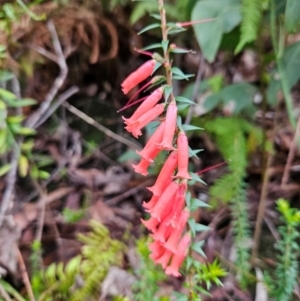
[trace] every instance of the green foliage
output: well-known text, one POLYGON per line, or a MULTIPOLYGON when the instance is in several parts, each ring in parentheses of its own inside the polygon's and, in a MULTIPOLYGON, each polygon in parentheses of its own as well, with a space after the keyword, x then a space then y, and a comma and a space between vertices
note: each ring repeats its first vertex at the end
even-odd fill
POLYGON ((257 37, 260 21, 262 17, 262 7, 263 1, 259 0, 243 0, 242 5, 242 15, 241 32, 241 36, 240 41, 235 51, 236 53, 240 52, 245 45, 246 44, 255 41, 257 37))
POLYGON ((159 290, 159 283, 163 281, 167 278, 163 270, 159 267, 157 267, 149 257, 150 252, 148 246, 149 240, 144 238, 137 241, 137 252, 140 256, 140 267, 138 271, 137 270, 138 281, 135 283, 134 288, 135 291, 134 298, 135 301, 168 301, 170 297, 164 296, 158 296, 157 294, 159 290))
POLYGON ((108 230, 102 225, 97 222, 92 220, 90 223, 92 230, 88 235, 79 234, 79 239, 83 244, 81 255, 72 258, 67 264, 59 263, 52 263, 45 271, 40 274, 35 274, 32 280, 32 286, 35 293, 39 298, 39 300, 49 301, 54 300, 61 300, 76 301, 87 300, 87 298, 96 298, 88 300, 98 300, 100 291, 101 284, 111 266, 121 266, 123 259, 123 253, 125 246, 120 242, 110 238, 108 230))
POLYGON ((297 284, 297 277, 299 277, 299 264, 297 260, 298 252, 300 248, 298 240, 300 236, 299 234, 300 218, 300 210, 293 209, 285 199, 281 199, 277 201, 278 210, 281 215, 280 221, 284 224, 278 228, 281 235, 281 238, 275 246, 279 253, 277 257, 278 261, 276 269, 273 277, 268 277, 271 287, 272 287, 271 294, 276 301, 290 301, 294 289, 297 284))
POLYGON ((287 32, 290 33, 296 32, 299 28, 300 22, 300 17, 299 19, 300 13, 300 2, 297 0, 287 0, 285 12, 285 27, 287 32))
POLYGON ((192 14, 192 21, 196 21, 214 18, 216 20, 200 24, 194 24, 193 26, 195 31, 196 37, 201 49, 204 56, 211 63, 215 58, 220 45, 223 34, 228 33, 234 29, 241 21, 241 5, 240 0, 202 0, 197 3, 194 8, 192 14))
POLYGON ((176 293, 177 300, 186 301, 202 301, 201 295, 209 295, 209 291, 213 285, 222 286, 221 278, 227 275, 227 274, 224 270, 220 265, 216 259, 213 263, 202 264, 198 261, 193 259, 190 256, 187 261, 188 266, 187 267, 188 271, 186 274, 190 275, 185 284, 189 291, 189 296, 180 293, 176 293), (188 263, 190 258, 190 264, 188 263))
POLYGON ((249 271, 250 267, 249 260, 249 246, 246 244, 249 239, 249 224, 246 203, 246 191, 244 179, 246 173, 247 161, 247 146, 251 149, 254 147, 247 144, 246 134, 256 138, 251 142, 257 145, 261 144, 261 131, 259 130, 243 119, 233 117, 231 118, 218 118, 205 124, 206 130, 215 136, 217 145, 228 165, 229 173, 218 179, 210 189, 211 203, 215 206, 219 201, 226 202, 230 202, 232 211, 233 221, 233 229, 235 236, 235 244, 237 251, 236 263, 241 272, 239 276, 241 284, 245 286, 246 278, 245 273, 249 271))

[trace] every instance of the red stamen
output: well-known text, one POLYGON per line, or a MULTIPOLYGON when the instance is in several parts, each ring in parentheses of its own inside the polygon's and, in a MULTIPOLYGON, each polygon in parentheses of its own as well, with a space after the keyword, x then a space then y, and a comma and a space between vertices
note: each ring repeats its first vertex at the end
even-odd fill
POLYGON ((199 20, 195 21, 183 22, 177 22, 176 25, 182 27, 188 26, 196 24, 204 23, 209 22, 216 20, 216 18, 209 18, 207 19, 199 20))
POLYGON ((223 161, 225 162, 220 163, 204 169, 196 173, 199 175, 200 175, 209 171, 213 169, 223 165, 227 163, 227 161, 223 161))
POLYGON ((146 96, 142 98, 137 100, 134 102, 130 104, 126 104, 124 107, 117 111, 118 113, 136 104, 145 100, 148 96, 146 96))

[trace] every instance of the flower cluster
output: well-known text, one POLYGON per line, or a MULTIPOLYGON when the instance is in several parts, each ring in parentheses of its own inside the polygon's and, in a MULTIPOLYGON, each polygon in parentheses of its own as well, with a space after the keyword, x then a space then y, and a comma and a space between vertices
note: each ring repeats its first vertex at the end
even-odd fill
MULTIPOLYGON (((151 251, 151 257, 155 263, 161 264, 167 274, 172 275, 176 277, 180 276, 179 269, 186 256, 191 239, 189 233, 185 231, 187 222, 190 215, 189 211, 185 207, 185 199, 187 188, 187 181, 191 178, 188 172, 188 166, 189 150, 187 137, 183 131, 180 131, 177 125, 177 107, 175 99, 166 104, 159 103, 163 96, 165 86, 161 86, 152 92, 139 106, 130 118, 122 117, 126 125, 125 129, 137 138, 143 133, 141 131, 149 122, 159 119, 160 123, 156 130, 146 144, 143 150, 137 152, 141 157, 140 163, 133 165, 135 172, 144 175, 148 175, 148 168, 154 161, 158 154, 163 150, 168 151, 168 156, 162 168, 154 185, 147 189, 153 193, 151 200, 143 203, 144 208, 150 215, 150 219, 146 221, 142 220, 144 226, 152 232, 153 241, 149 247, 151 251)), ((122 82, 122 89, 125 94, 147 78, 153 73, 156 61, 152 59, 143 64, 142 66, 132 73, 122 82)))

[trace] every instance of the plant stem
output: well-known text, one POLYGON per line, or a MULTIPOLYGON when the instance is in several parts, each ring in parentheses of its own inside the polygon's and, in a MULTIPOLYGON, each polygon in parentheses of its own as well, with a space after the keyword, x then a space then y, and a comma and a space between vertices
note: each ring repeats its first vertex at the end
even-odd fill
MULTIPOLYGON (((168 41, 167 21, 166 20, 166 12, 164 6, 164 0, 158 0, 160 14, 161 20, 161 25, 162 37, 163 41, 168 41)), ((171 64, 168 50, 167 49, 164 53, 165 64, 167 82, 168 86, 172 87, 172 81, 171 64)), ((174 98, 173 90, 170 95, 171 102, 174 98)))

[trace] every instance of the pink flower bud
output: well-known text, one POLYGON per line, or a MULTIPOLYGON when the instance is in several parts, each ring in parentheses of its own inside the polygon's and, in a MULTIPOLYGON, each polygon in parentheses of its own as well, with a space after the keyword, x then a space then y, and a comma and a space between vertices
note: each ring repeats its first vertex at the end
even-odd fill
POLYGON ((161 195, 165 188, 170 184, 172 180, 172 176, 174 172, 178 162, 178 155, 176 151, 173 151, 169 156, 162 168, 158 177, 155 183, 152 187, 147 187, 147 189, 157 196, 161 195))
POLYGON ((125 128, 127 131, 132 133, 134 137, 138 138, 138 136, 142 135, 141 129, 145 127, 145 126, 156 118, 160 115, 161 115, 164 110, 164 105, 160 104, 157 104, 157 105, 144 114, 138 119, 134 123, 127 126, 125 128))
POLYGON ((178 183, 174 182, 171 182, 164 191, 157 202, 155 206, 151 211, 152 216, 156 218, 160 221, 166 213, 166 208, 169 208, 169 203, 172 202, 173 199, 177 191, 179 186, 178 183))
POLYGON ((163 135, 165 124, 165 122, 162 122, 148 141, 143 150, 141 151, 136 151, 140 156, 149 161, 152 162, 155 157, 152 155, 156 154, 157 147, 157 143, 161 142, 163 135))
POLYGON ((152 59, 146 62, 136 70, 129 75, 121 84, 122 88, 124 94, 126 94, 133 88, 150 76, 153 73, 156 62, 156 61, 152 59))
POLYGON ((185 211, 182 211, 176 228, 172 228, 174 229, 170 235, 170 236, 164 246, 167 249, 174 253, 177 253, 177 246, 183 231, 185 227, 189 217, 189 211, 187 210, 183 210, 185 211))
POLYGON ((152 217, 150 219, 146 221, 142 219, 141 220, 141 221, 147 229, 153 232, 155 232, 158 225, 159 225, 159 221, 156 218, 152 217))
POLYGON ((179 273, 179 269, 185 258, 187 254, 189 246, 191 239, 190 235, 188 233, 183 236, 178 245, 177 253, 173 255, 171 263, 166 269, 166 271, 165 271, 167 275, 173 275, 174 277, 178 277, 182 275, 179 273))
POLYGON ((172 228, 171 226, 166 224, 167 223, 160 223, 160 224, 156 232, 152 235, 153 239, 162 243, 165 243, 166 241, 169 237, 172 232, 172 228))
POLYGON ((159 101, 161 98, 163 93, 163 89, 162 88, 158 88, 144 100, 131 117, 127 119, 127 118, 122 117, 125 122, 127 125, 134 124, 137 120, 139 118, 144 114, 154 107, 159 101))
POLYGON ((188 172, 189 148, 188 150, 188 139, 184 132, 180 132, 177 139, 178 153, 178 172, 175 178, 190 179, 191 179, 191 177, 188 172))
POLYGON ((176 128, 177 116, 177 109, 176 102, 172 101, 168 107, 167 110, 165 122, 166 123, 165 128, 164 134, 162 142, 158 145, 159 148, 167 150, 174 150, 173 144, 173 140, 176 128))

